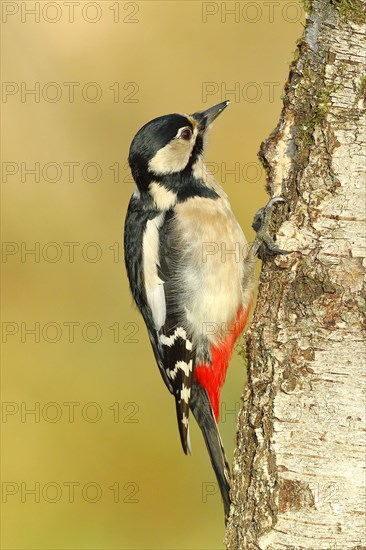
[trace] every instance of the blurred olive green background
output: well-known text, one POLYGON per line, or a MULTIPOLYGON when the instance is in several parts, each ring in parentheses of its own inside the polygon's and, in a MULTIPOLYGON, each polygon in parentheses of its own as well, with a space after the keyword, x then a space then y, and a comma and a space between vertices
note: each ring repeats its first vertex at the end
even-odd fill
MULTIPOLYGON (((2 2, 2 137, 2 237, 3 241, 2 358, 2 549, 221 549, 224 532, 223 510, 206 450, 193 419, 191 433, 193 455, 186 458, 180 447, 174 404, 159 375, 142 322, 130 296, 123 262, 122 243, 124 216, 134 186, 126 166, 129 145, 136 131, 149 119, 171 112, 193 113, 229 98, 232 104, 214 124, 205 157, 228 193, 234 210, 251 242, 253 238, 251 223, 254 212, 268 200, 264 191, 265 178, 256 156, 260 143, 275 128, 281 108, 281 94, 303 19, 300 3, 282 2, 202 2, 197 1, 75 2, 73 8, 62 2, 16 2, 2 2)), ((220 427, 230 461, 234 447, 236 416, 245 376, 243 360, 235 353, 222 396, 223 407, 220 427)))

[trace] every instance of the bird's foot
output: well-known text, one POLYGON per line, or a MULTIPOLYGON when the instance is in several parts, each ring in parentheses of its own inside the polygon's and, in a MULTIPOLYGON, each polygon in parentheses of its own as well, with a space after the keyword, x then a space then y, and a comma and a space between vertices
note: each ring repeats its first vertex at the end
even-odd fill
POLYGON ((269 228, 271 221, 273 212, 277 204, 287 202, 282 197, 278 196, 272 198, 268 201, 267 205, 258 210, 254 217, 252 225, 253 228, 256 232, 256 237, 250 252, 250 254, 253 258, 257 255, 261 248, 262 254, 266 254, 272 256, 282 254, 288 254, 289 252, 279 248, 269 233, 269 228))

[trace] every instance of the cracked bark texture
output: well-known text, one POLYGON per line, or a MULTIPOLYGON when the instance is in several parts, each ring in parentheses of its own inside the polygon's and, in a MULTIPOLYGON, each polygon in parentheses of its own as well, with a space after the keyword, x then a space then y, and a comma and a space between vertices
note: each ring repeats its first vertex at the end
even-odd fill
POLYGON ((234 457, 231 513, 225 540, 228 550, 306 550, 366 550, 365 515, 365 360, 366 353, 365 316, 365 201, 365 109, 366 105, 365 34, 366 0, 314 0, 307 3, 306 25, 286 84, 284 105, 278 126, 262 145, 260 155, 268 174, 268 189, 272 195, 282 195, 288 203, 278 207, 272 224, 279 246, 292 253, 263 261, 260 279, 259 296, 253 320, 247 337, 248 381, 238 422, 237 445, 234 457))

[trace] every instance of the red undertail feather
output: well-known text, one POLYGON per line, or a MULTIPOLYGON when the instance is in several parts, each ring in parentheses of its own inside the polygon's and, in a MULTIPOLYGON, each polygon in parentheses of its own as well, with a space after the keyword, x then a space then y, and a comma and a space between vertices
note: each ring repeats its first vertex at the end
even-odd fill
POLYGON ((207 391, 216 420, 218 422, 219 416, 220 394, 226 375, 229 362, 235 343, 245 326, 250 311, 251 303, 245 309, 241 306, 238 311, 236 319, 227 335, 226 339, 217 346, 211 346, 212 361, 211 365, 201 364, 197 365, 194 371, 194 375, 197 380, 207 391))

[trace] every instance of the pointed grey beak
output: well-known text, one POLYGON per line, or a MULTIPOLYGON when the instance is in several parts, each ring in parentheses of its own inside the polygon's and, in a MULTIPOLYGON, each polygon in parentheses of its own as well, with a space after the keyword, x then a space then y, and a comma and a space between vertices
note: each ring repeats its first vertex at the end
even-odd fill
POLYGON ((199 131, 204 132, 208 127, 219 115, 229 104, 230 102, 229 100, 225 100, 225 101, 214 106, 206 110, 194 113, 192 116, 199 122, 199 131))

